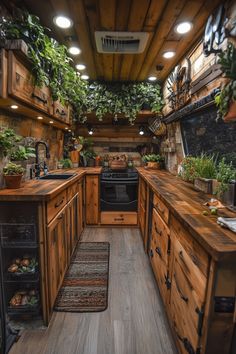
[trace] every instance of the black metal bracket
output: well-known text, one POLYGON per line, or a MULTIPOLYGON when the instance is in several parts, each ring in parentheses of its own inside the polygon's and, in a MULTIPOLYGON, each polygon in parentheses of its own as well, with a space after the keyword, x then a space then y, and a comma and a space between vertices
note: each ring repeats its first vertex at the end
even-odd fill
POLYGON ((199 308, 195 308, 197 309, 195 310, 198 315, 198 321, 197 332, 200 337, 202 333, 202 328, 203 324, 204 312, 202 307, 201 311, 199 308))

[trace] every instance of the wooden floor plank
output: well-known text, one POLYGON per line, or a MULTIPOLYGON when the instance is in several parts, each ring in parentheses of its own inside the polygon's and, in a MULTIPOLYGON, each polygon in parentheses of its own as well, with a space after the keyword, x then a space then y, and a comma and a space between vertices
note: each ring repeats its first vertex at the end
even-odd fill
POLYGON ((55 312, 48 328, 44 329, 26 330, 18 342, 13 347, 10 354, 109 354, 176 354, 176 351, 161 300, 147 256, 144 252, 142 241, 139 230, 134 228, 88 228, 84 230, 82 242, 106 241, 110 242, 109 300, 107 310, 99 313, 65 313, 55 312))

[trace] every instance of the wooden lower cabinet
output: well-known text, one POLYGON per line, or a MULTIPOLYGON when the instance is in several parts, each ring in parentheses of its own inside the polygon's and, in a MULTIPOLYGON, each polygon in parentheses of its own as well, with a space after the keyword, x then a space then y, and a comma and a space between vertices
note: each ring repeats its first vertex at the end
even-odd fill
POLYGON ((101 212, 101 224, 108 225, 137 225, 137 212, 101 212))
POLYGON ((78 182, 77 186, 78 196, 78 212, 77 216, 78 220, 78 237, 80 238, 81 235, 84 227, 84 197, 83 199, 84 191, 84 179, 82 179, 78 182))
POLYGON ((149 254, 150 261, 160 292, 173 332, 179 353, 184 354, 233 354, 231 347, 236 318, 235 300, 236 278, 235 280, 236 265, 235 261, 229 262, 216 262, 183 224, 168 209, 164 202, 158 196, 154 196, 154 207, 152 213, 152 223, 150 239, 149 254))
POLYGON ((50 312, 52 311, 59 289, 62 283, 65 272, 67 268, 68 261, 67 250, 67 224, 66 219, 67 207, 65 207, 52 221, 47 227, 47 252, 48 256, 47 259, 48 265, 47 269, 48 275, 48 286, 49 306, 50 312))
POLYGON ((86 178, 85 208, 86 212, 86 224, 89 225, 97 225, 99 222, 99 176, 97 175, 87 175, 86 178))
POLYGON ((67 207, 67 226, 68 234, 67 232, 68 252, 68 260, 70 260, 70 256, 71 257, 79 238, 79 230, 78 226, 79 222, 78 218, 79 200, 78 194, 77 193, 69 203, 67 207))

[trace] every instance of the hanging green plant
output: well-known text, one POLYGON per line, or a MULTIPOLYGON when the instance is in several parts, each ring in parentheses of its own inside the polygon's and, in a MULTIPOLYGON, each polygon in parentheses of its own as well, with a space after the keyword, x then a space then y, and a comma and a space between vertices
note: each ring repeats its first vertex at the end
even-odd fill
POLYGON ((100 121, 106 113, 110 113, 116 116, 121 114, 128 118, 131 124, 135 121, 137 115, 141 110, 144 104, 148 104, 150 111, 157 113, 160 113, 163 106, 163 100, 160 86, 157 84, 153 84, 145 82, 125 83, 108 83, 92 82, 88 87, 86 99, 84 103, 85 107, 84 108, 86 112, 94 112, 100 121))

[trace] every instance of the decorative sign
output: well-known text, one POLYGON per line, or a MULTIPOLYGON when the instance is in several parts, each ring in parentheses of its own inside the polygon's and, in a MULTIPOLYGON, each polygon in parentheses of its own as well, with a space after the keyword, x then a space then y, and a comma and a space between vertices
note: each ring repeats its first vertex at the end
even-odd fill
POLYGON ((184 105, 188 101, 190 97, 189 93, 191 78, 191 64, 189 58, 185 58, 183 65, 177 65, 173 71, 170 75, 167 80, 167 88, 170 94, 168 97, 169 102, 170 106, 173 110, 177 110, 184 105))
POLYGON ((214 14, 209 16, 205 29, 204 37, 203 42, 203 51, 205 56, 208 56, 212 53, 218 53, 222 51, 219 47, 222 43, 226 37, 225 30, 226 17, 224 5, 220 5, 217 9, 214 14))

